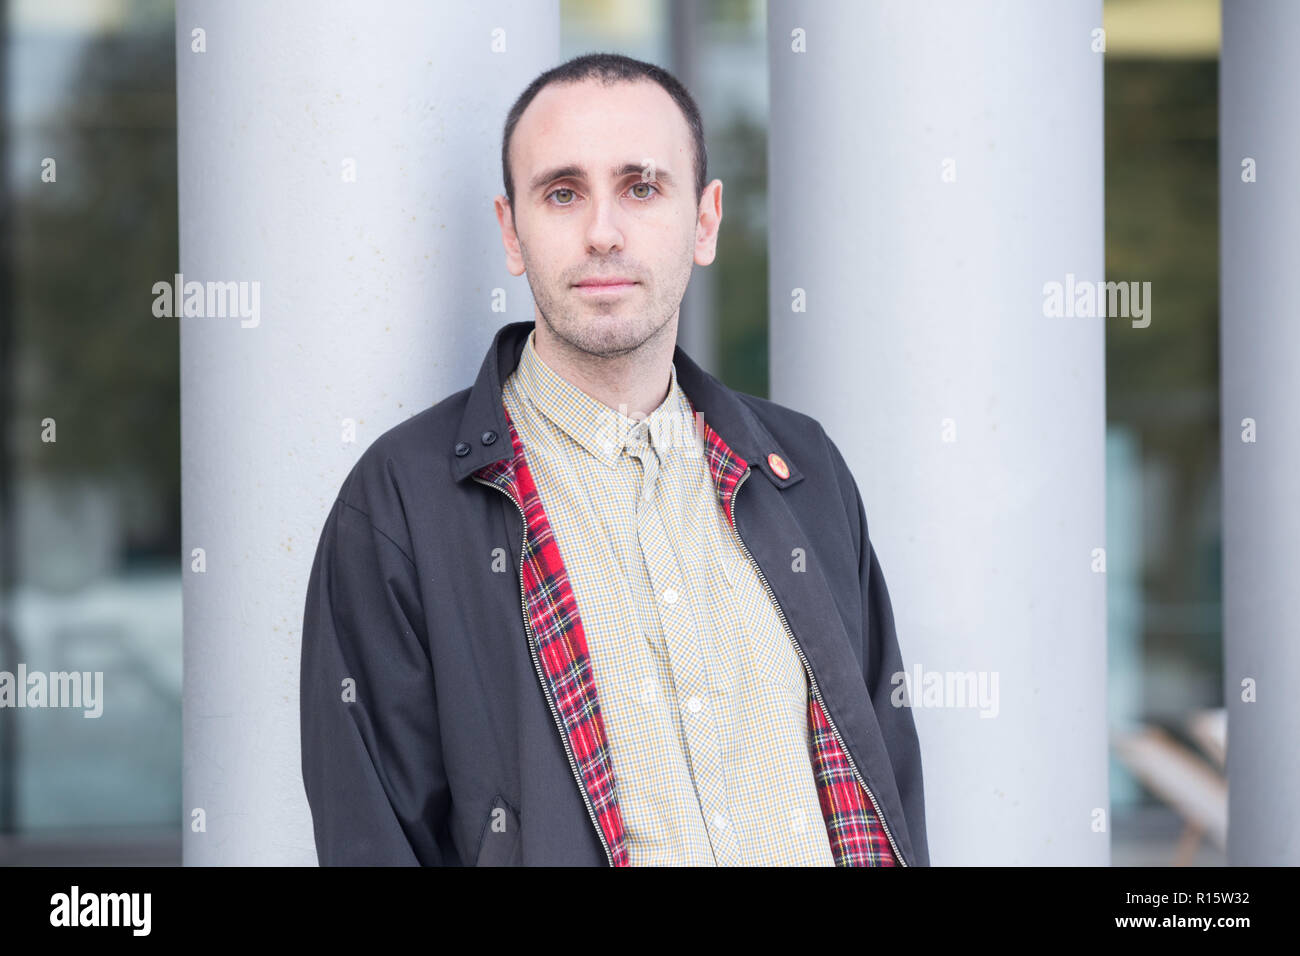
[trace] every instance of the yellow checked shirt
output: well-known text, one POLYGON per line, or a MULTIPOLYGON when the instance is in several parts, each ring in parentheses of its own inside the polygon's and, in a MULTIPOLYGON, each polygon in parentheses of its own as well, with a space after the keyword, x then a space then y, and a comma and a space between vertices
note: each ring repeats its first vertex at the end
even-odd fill
POLYGON ((538 357, 530 333, 517 368, 503 385, 503 400, 517 430, 569 577, 584 628, 612 761, 631 865, 834 865, 810 763, 807 675, 753 563, 746 557, 715 496, 690 407, 671 367, 667 399, 641 423, 605 405, 566 381, 538 357))

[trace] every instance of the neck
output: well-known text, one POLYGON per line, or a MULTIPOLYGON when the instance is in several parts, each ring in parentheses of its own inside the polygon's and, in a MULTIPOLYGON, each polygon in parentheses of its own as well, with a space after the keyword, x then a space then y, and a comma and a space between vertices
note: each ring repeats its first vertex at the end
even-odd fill
POLYGON ((534 347, 542 361, 570 384, 608 407, 634 419, 644 418, 660 406, 667 397, 671 380, 671 367, 676 341, 677 315, 633 351, 607 356, 598 356, 576 349, 552 333, 544 321, 539 318, 535 321, 534 347))

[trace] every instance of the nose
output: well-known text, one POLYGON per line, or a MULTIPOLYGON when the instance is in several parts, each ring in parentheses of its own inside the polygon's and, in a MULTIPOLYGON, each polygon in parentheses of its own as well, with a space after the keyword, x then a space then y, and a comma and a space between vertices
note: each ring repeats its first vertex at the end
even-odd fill
POLYGON ((599 254, 604 254, 616 249, 620 250, 624 247, 620 223, 620 209, 617 196, 605 195, 595 199, 591 205, 591 215, 587 227, 586 239, 588 251, 599 254))

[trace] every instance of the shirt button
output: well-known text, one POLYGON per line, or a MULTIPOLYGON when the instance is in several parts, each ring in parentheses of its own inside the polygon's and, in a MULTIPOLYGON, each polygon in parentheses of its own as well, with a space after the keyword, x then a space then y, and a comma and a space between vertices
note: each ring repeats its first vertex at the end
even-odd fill
POLYGON ((471 448, 469 444, 465 442, 458 442, 455 447, 455 455, 462 457, 470 453, 471 448))
POLYGON ((662 595, 662 598, 664 602, 670 605, 676 603, 678 597, 678 593, 675 589, 670 587, 665 590, 662 595))
POLYGON ((728 819, 723 813, 715 813, 712 820, 714 828, 721 830, 725 830, 728 826, 728 819))
POLYGON ((481 440, 484 445, 490 445, 494 443, 498 437, 496 432, 492 430, 489 430, 482 433, 481 440))
POLYGON ((689 711, 696 713, 700 711, 703 706, 703 702, 699 696, 692 696, 687 700, 686 705, 689 711))

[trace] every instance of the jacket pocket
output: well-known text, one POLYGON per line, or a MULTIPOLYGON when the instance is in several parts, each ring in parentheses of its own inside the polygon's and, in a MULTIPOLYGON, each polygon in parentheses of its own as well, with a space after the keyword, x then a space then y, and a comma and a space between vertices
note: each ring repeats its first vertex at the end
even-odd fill
POLYGON ((484 820, 475 861, 475 866, 517 866, 521 864, 521 838, 519 813, 498 793, 493 799, 484 820))

